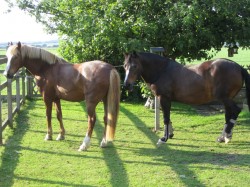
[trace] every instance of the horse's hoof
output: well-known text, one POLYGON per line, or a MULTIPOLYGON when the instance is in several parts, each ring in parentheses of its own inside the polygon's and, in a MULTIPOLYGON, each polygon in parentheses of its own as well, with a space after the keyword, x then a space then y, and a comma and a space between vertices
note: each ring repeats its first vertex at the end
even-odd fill
POLYGON ((169 138, 172 139, 174 136, 174 134, 169 134, 169 138))
POLYGON ((79 147, 78 151, 87 151, 87 150, 90 146, 90 141, 87 145, 85 142, 79 147))
POLYGON ((232 139, 225 137, 225 138, 225 144, 230 143, 228 142, 232 139))
POLYGON ((100 147, 103 148, 107 147, 107 142, 104 138, 100 144, 100 147))
POLYGON ((79 152, 83 151, 87 151, 87 146, 83 145, 82 144, 78 150, 79 152))
POLYGON ((232 135, 228 134, 230 135, 221 135, 221 136, 217 138, 217 142, 221 143, 224 142, 225 142, 225 144, 229 143, 232 138, 232 135))
POLYGON ((52 140, 52 136, 48 134, 47 133, 44 140, 47 141, 48 141, 52 140))
POLYGON ((217 138, 217 142, 221 143, 224 142, 225 142, 225 140, 224 136, 221 136, 217 138))
POLYGON ((65 138, 65 136, 60 134, 59 134, 56 139, 58 141, 66 139, 65 138))
POLYGON ((161 139, 159 139, 156 145, 159 147, 161 145, 166 143, 166 141, 164 141, 161 139))
POLYGON ((86 146, 85 148, 79 148, 78 150, 79 152, 83 151, 87 151, 87 150, 86 146))

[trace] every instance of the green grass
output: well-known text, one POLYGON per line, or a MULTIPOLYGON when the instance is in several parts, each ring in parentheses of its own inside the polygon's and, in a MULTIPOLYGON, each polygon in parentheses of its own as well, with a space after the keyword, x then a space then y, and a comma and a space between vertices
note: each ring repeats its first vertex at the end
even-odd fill
MULTIPOLYGON (((115 141, 104 149, 99 148, 103 129, 103 106, 99 104, 97 110, 97 123, 93 134, 91 146, 87 152, 77 152, 86 132, 87 121, 84 103, 78 103, 62 102, 63 116, 66 132, 66 141, 43 141, 46 133, 45 107, 41 98, 31 101, 27 101, 14 121, 14 130, 8 129, 4 134, 6 145, 0 148, 0 186, 6 187, 15 186, 51 186, 126 186, 200 186, 249 186, 250 180, 249 172, 250 158, 249 150, 250 140, 249 136, 250 128, 249 112, 242 112, 234 131, 233 141, 226 145, 217 143, 215 140, 221 132, 224 122, 224 117, 222 113, 205 117, 197 114, 196 110, 190 106, 174 103, 171 116, 175 132, 174 139, 169 140, 167 144, 157 148, 156 143, 163 132, 154 133, 152 130, 154 126, 154 111, 145 109, 142 104, 121 103, 120 112, 115 141)), ((54 134, 54 140, 60 127, 54 116, 53 120, 54 134)))
MULTIPOLYGON (((211 59, 222 58, 226 58, 234 61, 241 65, 250 65, 249 54, 250 56, 250 50, 246 50, 246 49, 239 48, 238 53, 239 54, 234 54, 234 56, 232 57, 228 57, 228 53, 227 48, 222 48, 221 51, 220 51, 211 59)), ((192 64, 197 64, 205 61, 207 60, 204 59, 200 60, 195 60, 189 63, 192 64)))

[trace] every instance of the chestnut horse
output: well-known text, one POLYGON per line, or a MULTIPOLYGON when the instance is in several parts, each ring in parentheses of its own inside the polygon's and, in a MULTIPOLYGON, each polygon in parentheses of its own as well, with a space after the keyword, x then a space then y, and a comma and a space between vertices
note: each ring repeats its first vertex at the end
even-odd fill
POLYGON ((225 105, 225 125, 221 135, 216 141, 228 143, 232 137, 232 129, 241 110, 232 99, 239 91, 245 82, 248 107, 250 111, 250 77, 246 69, 245 69, 233 61, 225 59, 219 59, 207 61, 197 65, 186 67, 173 60, 151 53, 138 53, 134 52, 130 54, 125 54, 124 68, 126 72, 126 76, 124 82, 124 86, 128 89, 132 89, 132 84, 141 76, 144 81, 149 84, 152 91, 159 98, 163 113, 164 121, 164 136, 160 139, 158 141, 157 145, 164 143, 173 136, 173 130, 170 118, 171 101, 175 101, 188 104, 204 104, 215 100, 220 101, 225 105))
POLYGON ((90 140, 96 120, 95 108, 100 101, 103 101, 104 105, 104 123, 105 125, 103 138, 101 142, 101 147, 105 147, 109 141, 113 141, 115 132, 119 109, 120 97, 120 78, 118 73, 112 65, 101 61, 92 61, 79 64, 71 64, 49 52, 39 48, 23 45, 19 42, 17 45, 13 45, 9 47, 6 54, 8 59, 6 69, 3 74, 8 78, 13 78, 14 74, 22 67, 24 67, 34 75, 38 86, 42 95, 46 107, 47 127, 47 134, 44 140, 52 140, 52 130, 51 121, 52 103, 55 103, 57 118, 60 124, 60 132, 56 140, 63 140, 65 137, 65 131, 62 119, 62 115, 60 99, 75 102, 86 100, 86 108, 88 116, 88 127, 86 135, 78 151, 85 150, 90 146, 90 140))

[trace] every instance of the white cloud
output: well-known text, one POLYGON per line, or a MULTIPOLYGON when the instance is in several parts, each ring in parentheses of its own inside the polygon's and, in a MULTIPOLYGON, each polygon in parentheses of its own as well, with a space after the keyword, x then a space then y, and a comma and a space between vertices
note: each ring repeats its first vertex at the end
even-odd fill
POLYGON ((6 13, 7 7, 5 1, 1 0, 0 13, 0 43, 12 41, 15 42, 19 41, 23 42, 34 41, 45 41, 59 38, 56 36, 58 35, 52 35, 46 34, 46 33, 43 26, 35 21, 35 18, 29 15, 17 8, 13 8, 10 13, 6 13))

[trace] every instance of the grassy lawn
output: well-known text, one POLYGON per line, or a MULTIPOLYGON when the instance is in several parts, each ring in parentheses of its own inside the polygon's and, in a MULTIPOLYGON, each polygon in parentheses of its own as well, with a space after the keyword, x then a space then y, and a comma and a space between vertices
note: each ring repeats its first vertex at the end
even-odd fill
MULTIPOLYGON (((99 147, 103 129, 103 106, 99 104, 97 110, 97 122, 92 139, 92 144, 87 152, 77 152, 79 147, 86 132, 87 122, 84 103, 78 103, 62 102, 63 117, 67 135, 65 141, 43 141, 46 133, 45 107, 41 99, 27 101, 14 121, 14 130, 8 129, 4 134, 6 145, 0 148, 0 186, 6 187, 15 186, 90 186, 120 186, 202 186, 249 186, 250 180, 250 155, 249 151, 250 141, 249 135, 250 131, 250 116, 248 112, 242 112, 234 130, 233 141, 228 144, 220 144, 215 141, 217 137, 221 132, 224 122, 224 115, 220 113, 208 116, 200 116, 193 107, 177 103, 173 104, 171 117, 175 131, 174 139, 169 140, 167 144, 156 148, 156 142, 163 132, 154 133, 152 129, 154 125, 154 111, 145 109, 143 104, 127 103, 121 103, 120 112, 115 141, 103 150, 99 147)), ((54 140, 60 127, 54 116, 53 120, 54 134, 54 140)))
MULTIPOLYGON (((227 48, 222 48, 222 50, 217 53, 212 59, 221 58, 226 58, 234 61, 241 65, 250 65, 249 55, 250 51, 250 50, 247 50, 240 48, 239 47, 238 54, 234 54, 234 56, 232 57, 228 57, 228 55, 227 48)), ((191 64, 195 64, 200 63, 206 60, 204 58, 203 60, 197 61, 198 60, 191 62, 191 64)))

